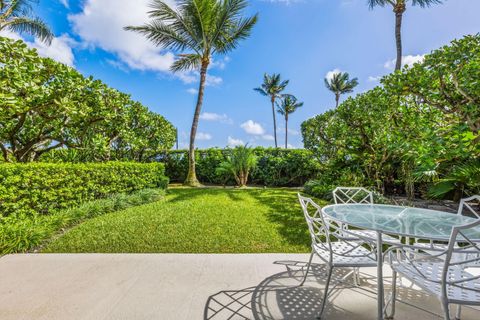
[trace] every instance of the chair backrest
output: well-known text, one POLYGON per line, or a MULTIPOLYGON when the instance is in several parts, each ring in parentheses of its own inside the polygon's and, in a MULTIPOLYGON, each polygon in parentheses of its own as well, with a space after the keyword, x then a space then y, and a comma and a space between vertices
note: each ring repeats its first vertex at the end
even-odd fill
POLYGON ((474 196, 467 198, 462 199, 460 202, 458 210, 458 214, 464 215, 471 214, 472 214, 478 218, 480 218, 480 212, 479 212, 472 207, 473 203, 474 203, 478 206, 480 206, 480 195, 474 195, 474 196))
POLYGON ((333 192, 333 196, 335 204, 363 203, 368 204, 373 204, 373 196, 372 192, 362 187, 337 187, 333 192))
POLYGON ((321 249, 331 251, 329 224, 325 220, 322 213, 322 208, 311 199, 297 194, 301 206, 308 226, 312 242, 312 246, 315 245, 321 248, 321 249))
MULTIPOLYGON (((466 225, 453 227, 449 243, 448 248, 445 252, 445 260, 442 275, 442 282, 451 286, 457 286, 474 293, 480 303, 480 275, 459 278, 457 275, 452 281, 451 276, 449 271, 451 267, 456 266, 465 269, 472 267, 478 267, 480 264, 480 239, 477 238, 480 227, 480 219, 466 225), (472 284, 473 281, 474 285, 466 285, 468 283, 472 284), (475 235, 475 239, 472 239, 472 235, 475 235)), ((443 290, 448 290, 445 285, 443 290)))

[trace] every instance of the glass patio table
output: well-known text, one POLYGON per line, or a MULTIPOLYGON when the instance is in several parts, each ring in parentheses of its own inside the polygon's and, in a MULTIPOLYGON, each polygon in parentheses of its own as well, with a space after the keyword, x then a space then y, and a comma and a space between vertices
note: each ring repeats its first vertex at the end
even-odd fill
MULTIPOLYGON (((426 240, 449 241, 453 226, 464 225, 476 221, 476 219, 466 216, 428 209, 376 204, 337 204, 324 207, 322 211, 324 215, 333 220, 356 228, 375 231, 377 235, 376 239, 377 257, 377 277, 378 311, 378 319, 384 319, 384 309, 383 264, 383 253, 382 251, 384 242, 382 238, 383 234, 421 239, 426 240)), ((470 234, 465 234, 471 239, 477 239, 480 243, 480 227, 470 230, 470 234)))

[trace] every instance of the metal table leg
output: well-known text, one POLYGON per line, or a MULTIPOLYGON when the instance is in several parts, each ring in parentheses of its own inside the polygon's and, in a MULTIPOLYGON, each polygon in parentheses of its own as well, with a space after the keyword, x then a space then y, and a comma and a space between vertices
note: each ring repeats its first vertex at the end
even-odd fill
POLYGON ((377 231, 377 296, 378 302, 377 300, 378 313, 377 320, 384 320, 384 295, 383 272, 383 248, 382 233, 377 231))

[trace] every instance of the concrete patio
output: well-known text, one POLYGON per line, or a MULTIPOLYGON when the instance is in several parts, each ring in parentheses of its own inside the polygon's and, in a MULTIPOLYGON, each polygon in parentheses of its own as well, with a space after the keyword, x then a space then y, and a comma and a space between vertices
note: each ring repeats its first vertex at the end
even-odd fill
MULTIPOLYGON (((56 255, 11 255, 0 258, 0 320, 25 319, 31 320, 42 319, 173 319, 314 319, 322 294, 324 280, 321 266, 315 266, 316 272, 310 276, 303 288, 298 286, 308 254, 197 255, 176 254, 136 255, 74 254, 56 255)), ((353 287, 349 279, 334 286, 329 299, 327 318, 332 320, 339 319, 372 320, 376 315, 375 279, 369 274, 375 274, 375 269, 364 269, 362 288, 353 287)), ((415 320, 440 319, 441 309, 438 301, 415 288, 401 290, 397 307, 396 319, 415 320)), ((480 320, 480 310, 464 308, 462 320, 480 320)), ((346 271, 338 270, 334 276, 337 280, 346 276, 346 271)), ((386 283, 387 294, 390 285, 386 283)))

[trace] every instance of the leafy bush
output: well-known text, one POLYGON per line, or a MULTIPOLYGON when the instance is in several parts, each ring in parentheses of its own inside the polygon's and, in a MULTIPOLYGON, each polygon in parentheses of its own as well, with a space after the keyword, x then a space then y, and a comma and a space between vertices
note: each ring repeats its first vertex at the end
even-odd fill
POLYGON ((230 155, 228 155, 226 160, 219 165, 216 170, 218 174, 225 174, 231 176, 233 176, 236 182, 239 187, 246 187, 248 180, 250 172, 256 167, 257 159, 254 154, 252 149, 246 146, 237 146, 232 150, 230 155))
MULTIPOLYGON (((253 184, 271 186, 301 186, 310 179, 317 177, 321 167, 320 163, 313 155, 310 151, 301 149, 291 150, 258 147, 251 149, 257 158, 257 165, 250 175, 250 180, 253 184)), ((197 175, 200 181, 204 183, 215 184, 235 184, 234 179, 230 178, 225 181, 225 176, 216 170, 227 158, 231 153, 231 149, 224 149, 213 148, 209 149, 196 151, 196 161, 197 175)), ((166 152, 159 156, 159 161, 165 164, 165 172, 172 182, 184 182, 188 168, 188 162, 187 151, 183 150, 174 150, 166 152)))
POLYGON ((126 193, 147 188, 166 188, 169 180, 164 175, 164 165, 157 163, 146 164, 134 163, 108 162, 110 163, 86 164, 54 164, 40 163, 18 164, 0 164, 0 211, 3 216, 16 215, 16 216, 37 214, 47 214, 79 204, 83 202, 90 201, 118 193, 126 193))
POLYGON ((64 210, 48 216, 36 214, 30 215, 21 214, 4 217, 0 217, 0 254, 7 254, 17 252, 26 252, 38 247, 62 229, 70 227, 86 219, 92 218, 100 215, 125 209, 130 207, 135 206, 156 201, 162 198, 164 194, 164 189, 145 189, 129 194, 118 194, 107 198, 84 203, 78 207, 64 210))

